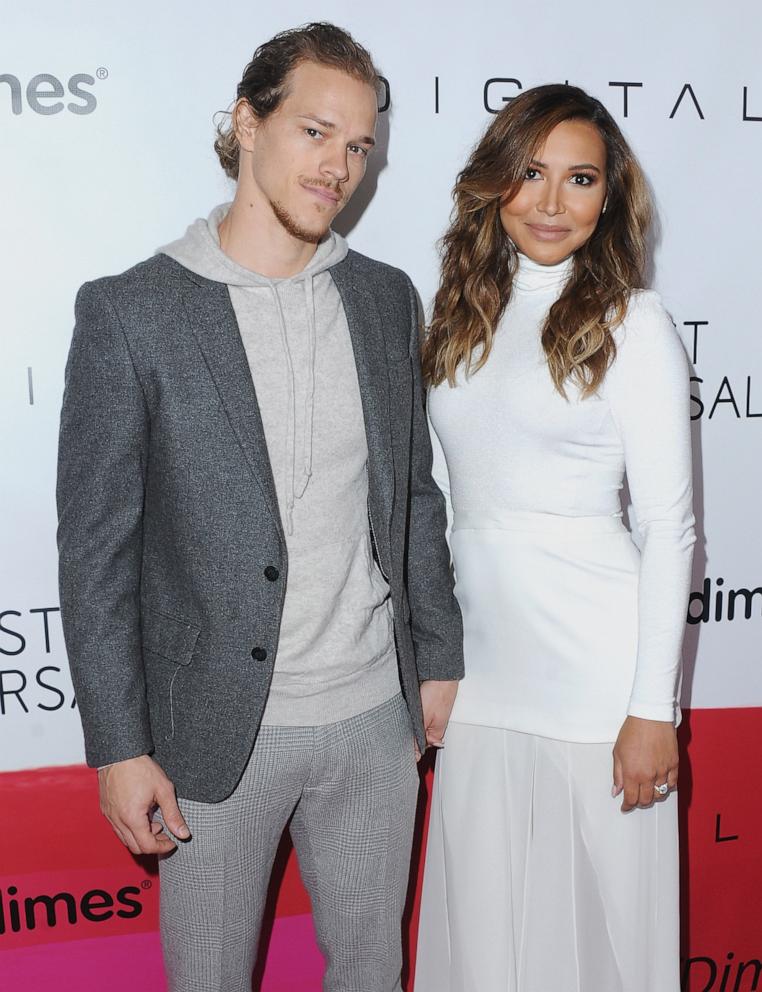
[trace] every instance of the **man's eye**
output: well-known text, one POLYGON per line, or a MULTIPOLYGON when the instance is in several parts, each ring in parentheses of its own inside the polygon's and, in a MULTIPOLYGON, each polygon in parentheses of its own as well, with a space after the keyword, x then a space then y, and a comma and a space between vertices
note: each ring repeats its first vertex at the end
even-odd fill
POLYGON ((349 151, 353 154, 357 154, 363 157, 367 157, 368 153, 368 150, 362 146, 356 145, 349 145, 349 151))

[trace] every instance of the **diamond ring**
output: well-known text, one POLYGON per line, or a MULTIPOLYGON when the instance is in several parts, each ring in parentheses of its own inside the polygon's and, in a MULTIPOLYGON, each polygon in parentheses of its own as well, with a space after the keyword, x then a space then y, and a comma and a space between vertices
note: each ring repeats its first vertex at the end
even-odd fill
POLYGON ((655 792, 661 796, 665 796, 669 791, 669 786, 666 782, 660 785, 655 785, 654 788, 655 792))

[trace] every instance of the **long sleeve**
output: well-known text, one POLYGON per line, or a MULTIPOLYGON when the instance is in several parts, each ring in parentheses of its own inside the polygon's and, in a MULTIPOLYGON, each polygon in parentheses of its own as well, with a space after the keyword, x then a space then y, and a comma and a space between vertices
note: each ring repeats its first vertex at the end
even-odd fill
POLYGON ((655 720, 674 721, 681 652, 690 585, 692 550, 695 541, 692 491, 689 377, 686 355, 671 320, 655 294, 643 292, 633 299, 619 343, 617 357, 604 385, 624 450, 626 473, 642 543, 638 599, 638 646, 636 671, 628 708, 629 715, 655 720))
POLYGON ((58 510, 59 579, 63 625, 73 682, 82 719, 88 764, 99 766, 153 751, 140 640, 139 598, 142 551, 142 520, 149 423, 145 401, 119 320, 105 292, 95 284, 85 284, 76 301, 76 324, 67 366, 59 445, 57 496, 58 510))
POLYGON ((432 477, 432 449, 424 403, 420 368, 417 300, 412 285, 408 283, 412 316, 410 351, 414 377, 413 413, 411 453, 410 508, 407 584, 411 613, 411 623, 419 680, 455 680, 463 677, 463 636, 460 609, 454 595, 449 553, 446 538, 447 517, 444 496, 432 477))

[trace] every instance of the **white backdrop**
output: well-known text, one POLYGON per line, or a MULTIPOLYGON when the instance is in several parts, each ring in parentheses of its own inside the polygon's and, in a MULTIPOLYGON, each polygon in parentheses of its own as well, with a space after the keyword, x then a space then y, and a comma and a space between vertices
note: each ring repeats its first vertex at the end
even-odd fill
MULTIPOLYGON (((693 589, 710 579, 709 619, 688 626, 685 704, 695 707, 762 706, 760 627, 762 612, 762 539, 759 518, 762 355, 757 299, 762 241, 762 205, 758 181, 762 149, 762 11, 755 0, 680 0, 638 3, 494 0, 403 2, 369 5, 332 0, 259 4, 238 0, 111 3, 2 0, 0 47, 1 333, 0 374, 1 488, 0 521, 0 770, 73 763, 84 759, 57 611, 54 486, 58 415, 76 289, 83 280, 122 270, 170 240, 232 192, 212 153, 212 116, 230 105, 241 71, 257 44, 282 28, 324 18, 346 26, 371 49, 390 85, 391 107, 382 119, 380 151, 362 188, 337 225, 356 249, 407 269, 426 303, 436 286, 436 241, 446 226, 454 177, 490 116, 484 100, 495 110, 521 87, 568 79, 604 100, 637 150, 655 191, 662 224, 655 250, 655 282, 679 327, 695 369, 695 450, 700 536, 693 589), (736 590, 734 618, 729 620, 730 590, 736 590), (715 620, 717 588, 725 595, 715 620)), ((691 610, 699 618, 704 604, 695 597, 691 610)))

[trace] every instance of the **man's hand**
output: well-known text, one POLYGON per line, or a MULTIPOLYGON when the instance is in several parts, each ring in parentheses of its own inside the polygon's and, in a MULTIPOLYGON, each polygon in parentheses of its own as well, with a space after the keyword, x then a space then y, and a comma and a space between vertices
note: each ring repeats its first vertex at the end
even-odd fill
POLYGON ((173 784, 158 764, 148 754, 115 763, 99 770, 100 808, 119 838, 133 854, 164 854, 175 848, 175 842, 163 832, 161 823, 150 818, 158 805, 167 828, 180 839, 190 838, 190 832, 179 809, 173 784))
POLYGON ((427 680, 420 683, 420 689, 427 745, 439 748, 444 746, 444 735, 457 692, 458 686, 458 681, 447 681, 427 680))
POLYGON ((675 729, 672 723, 628 716, 624 722, 613 751, 613 797, 623 792, 622 811, 626 812, 637 806, 646 807, 665 798, 668 793, 661 795, 655 791, 655 786, 667 784, 670 790, 677 786, 678 774, 678 749, 675 729))

